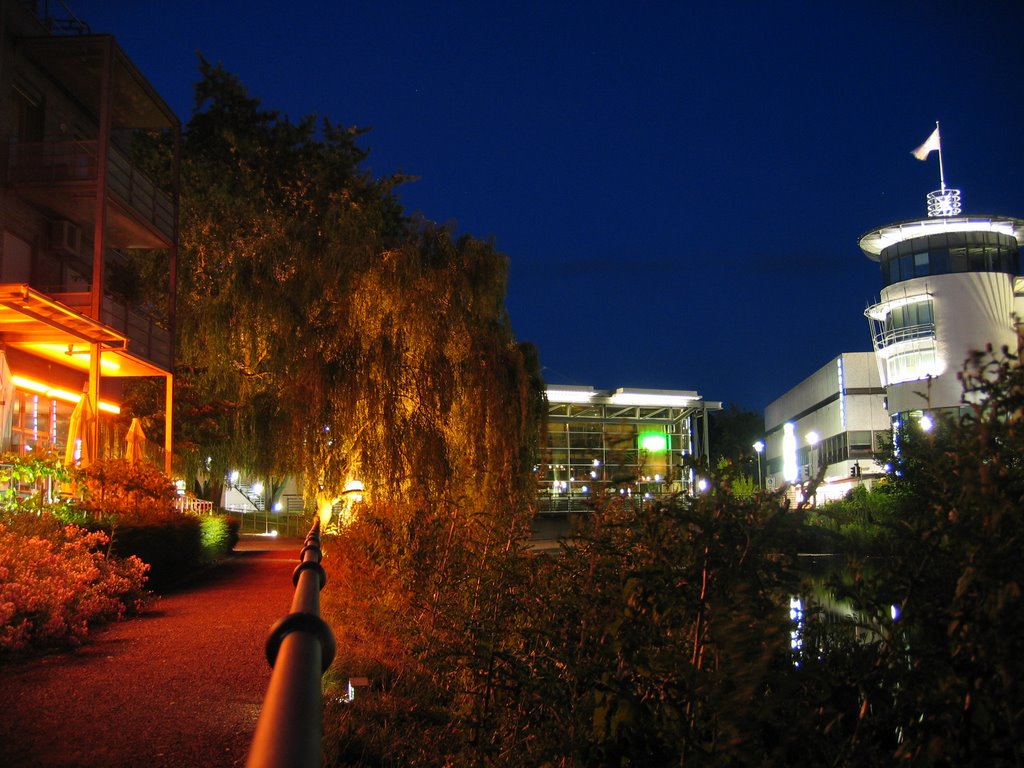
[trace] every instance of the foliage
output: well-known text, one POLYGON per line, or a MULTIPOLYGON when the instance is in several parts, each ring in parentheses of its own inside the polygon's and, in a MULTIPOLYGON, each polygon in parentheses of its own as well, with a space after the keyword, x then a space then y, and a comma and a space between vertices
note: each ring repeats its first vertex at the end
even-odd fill
POLYGON ((742 473, 740 464, 724 458, 720 458, 717 463, 716 474, 721 490, 739 499, 752 499, 757 495, 759 487, 756 479, 742 473))
POLYGON ((84 519, 84 515, 68 499, 56 500, 61 488, 71 481, 73 472, 64 466, 62 458, 55 453, 35 454, 23 454, 10 453, 0 458, 0 512, 40 513, 45 510, 68 522, 77 522, 84 519))
MULTIPOLYGON (((515 344, 504 308, 507 260, 489 244, 406 219, 393 192, 403 175, 377 180, 360 168, 368 154, 356 143, 362 132, 307 117, 297 122, 261 106, 232 74, 201 60, 195 107, 182 141, 177 361, 179 452, 187 475, 199 485, 237 468, 273 487, 285 474, 304 476, 307 494, 328 509, 355 477, 388 500, 397 493, 422 499, 470 496, 481 500, 519 492, 531 465, 541 410, 535 349, 515 344), (509 460, 511 473, 494 470, 509 460)), ((154 168, 167 147, 142 145, 140 162, 154 168)), ((159 408, 159 399, 138 394, 136 406, 150 411, 159 408)))
MULTIPOLYGON (((512 544, 512 558, 504 560, 507 599, 490 607, 501 630, 488 635, 486 648, 474 648, 462 639, 478 627, 453 612, 417 645, 426 617, 410 610, 402 596, 412 572, 429 581, 433 562, 421 550, 431 531, 364 530, 357 548, 346 538, 344 551, 361 553, 354 563, 346 556, 344 585, 336 586, 350 610, 331 623, 343 631, 339 674, 369 674, 379 689, 329 713, 329 739, 339 764, 477 765, 658 765, 721 754, 738 761, 775 749, 753 725, 768 722, 777 745, 783 738, 786 701, 769 694, 790 656, 786 596, 795 587, 788 533, 798 520, 770 498, 738 500, 720 484, 709 495, 641 508, 615 501, 601 507, 558 556, 532 556, 512 544), (376 592, 366 590, 362 580, 378 585, 376 592), (405 716, 392 718, 400 701, 405 716)), ((453 594, 466 586, 455 581, 446 586, 453 594)))
POLYGON ((79 471, 78 488, 82 496, 79 506, 95 518, 114 521, 129 520, 136 522, 148 519, 157 519, 174 514, 173 503, 177 493, 173 484, 160 470, 145 462, 131 462, 124 459, 96 461, 87 468, 79 471))
POLYGON ((778 495, 737 496, 732 487, 735 466, 726 464, 708 493, 639 509, 618 503, 599 506, 558 555, 532 555, 511 540, 503 585, 508 594, 488 605, 494 633, 478 633, 483 614, 453 609, 482 575, 468 558, 446 574, 443 621, 437 621, 425 596, 442 556, 445 528, 423 511, 418 516, 378 509, 345 534, 343 563, 328 561, 338 592, 330 600, 334 626, 341 629, 336 676, 367 675, 373 684, 349 704, 329 703, 326 714, 327 765, 762 766, 1021 765, 1024 712, 1024 618, 1020 586, 1024 571, 1024 371, 1013 357, 980 358, 964 375, 966 405, 927 434, 910 425, 901 433, 892 478, 874 491, 857 491, 830 511, 838 556, 815 562, 793 556, 807 539, 802 530, 826 531, 826 514, 805 526, 803 510, 790 510, 778 495))
MULTIPOLYGON (((709 444, 712 462, 717 464, 720 458, 736 462, 747 462, 757 458, 752 448, 753 444, 764 437, 764 420, 762 414, 744 409, 731 402, 723 410, 712 412, 708 415, 709 444)), ((757 466, 753 467, 755 478, 757 466)))
POLYGON ((518 544, 528 534, 524 526, 501 514, 464 516, 449 508, 444 518, 430 508, 378 503, 367 504, 352 524, 327 540, 328 553, 343 552, 343 557, 326 561, 332 586, 323 593, 323 612, 336 631, 339 653, 329 677, 325 748, 329 754, 346 755, 361 751, 369 764, 434 765, 460 754, 467 744, 484 737, 498 682, 488 671, 496 667, 524 564, 518 544), (348 676, 370 676, 376 692, 386 691, 386 702, 371 694, 343 707, 330 702, 343 692, 348 676))
POLYGON ((1008 765, 1024 762, 1024 692, 1018 682, 1024 678, 1024 607, 1021 600, 1024 558, 1024 372, 1016 356, 977 354, 962 374, 966 402, 960 414, 940 414, 931 433, 907 423, 900 432, 891 481, 899 515, 891 528, 892 546, 884 568, 854 570, 857 577, 848 594, 862 613, 865 625, 879 640, 872 678, 878 682, 874 694, 864 693, 869 707, 862 718, 861 733, 900 738, 889 757, 925 764, 1008 765), (888 606, 894 605, 899 619, 893 623, 888 606))
POLYGON ((826 548, 812 550, 816 552, 854 553, 883 555, 889 553, 894 545, 893 527, 899 525, 900 509, 897 497, 893 494, 891 485, 883 479, 870 490, 862 484, 854 488, 843 499, 827 503, 808 511, 808 524, 833 534, 830 536, 822 536, 817 540, 829 542, 826 548))
POLYGON ((90 626, 121 617, 127 612, 139 610, 144 602, 143 584, 147 566, 135 557, 121 560, 107 558, 104 554, 108 538, 101 532, 88 532, 72 525, 50 531, 51 536, 27 535, 0 523, 0 651, 7 652, 43 647, 80 644, 87 634, 90 626))
POLYGON ((237 543, 239 539, 239 519, 234 517, 225 515, 206 515, 198 518, 200 522, 200 540, 203 562, 212 562, 229 554, 237 543))
POLYGON ((508 686, 514 692, 501 731, 508 754, 529 754, 528 764, 603 765, 665 765, 714 760, 734 765, 768 758, 781 737, 787 703, 775 695, 790 655, 788 617, 783 606, 796 583, 789 533, 799 519, 771 498, 742 499, 718 482, 708 493, 641 508, 623 503, 604 504, 558 557, 534 559, 533 580, 523 594, 528 602, 508 686), (766 738, 764 729, 773 732, 774 744, 766 738))
POLYGON ((150 566, 148 586, 157 591, 167 588, 194 572, 203 562, 202 534, 199 517, 188 515, 168 515, 161 518, 128 522, 119 525, 114 529, 111 544, 111 554, 116 557, 136 557, 150 566))
MULTIPOLYGON (((178 451, 190 476, 223 477, 229 469, 240 468, 263 477, 301 471, 293 448, 303 442, 292 418, 302 407, 299 372, 317 362, 310 358, 320 335, 333 336, 337 329, 330 324, 349 297, 351 275, 368 262, 401 227, 400 210, 390 191, 401 177, 376 182, 358 168, 367 155, 355 142, 360 132, 307 117, 295 123, 279 113, 262 108, 234 76, 203 60, 195 94, 195 109, 183 133, 181 167, 181 210, 178 296, 178 366, 182 374, 175 422, 183 426, 178 451)), ((143 163, 166 152, 166 147, 139 145, 143 163)))

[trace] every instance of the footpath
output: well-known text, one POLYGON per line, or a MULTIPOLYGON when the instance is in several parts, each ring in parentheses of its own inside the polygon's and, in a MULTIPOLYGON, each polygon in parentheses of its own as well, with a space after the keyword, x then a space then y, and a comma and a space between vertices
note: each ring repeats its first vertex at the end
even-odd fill
POLYGON ((137 768, 223 767, 244 765, 271 672, 263 653, 270 626, 288 612, 294 591, 290 574, 298 564, 302 540, 243 536, 230 557, 180 590, 159 597, 142 615, 96 630, 81 649, 0 664, 0 766, 14 768, 137 768))

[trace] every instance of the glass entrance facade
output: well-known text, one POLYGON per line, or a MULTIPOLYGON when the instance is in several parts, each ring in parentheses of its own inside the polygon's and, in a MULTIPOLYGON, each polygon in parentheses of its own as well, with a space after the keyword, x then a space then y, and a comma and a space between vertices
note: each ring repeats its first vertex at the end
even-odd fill
POLYGON ((686 457, 707 455, 707 443, 699 438, 709 411, 721 409, 721 403, 707 403, 694 392, 670 390, 631 390, 601 391, 588 388, 548 388, 548 414, 546 434, 537 471, 538 485, 538 513, 584 512, 592 508, 595 498, 614 493, 641 503, 660 495, 690 491, 692 479, 686 464, 686 457))

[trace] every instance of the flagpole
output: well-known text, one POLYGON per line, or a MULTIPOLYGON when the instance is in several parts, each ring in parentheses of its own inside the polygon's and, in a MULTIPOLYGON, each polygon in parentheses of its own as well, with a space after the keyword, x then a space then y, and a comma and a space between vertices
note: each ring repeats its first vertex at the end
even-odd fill
POLYGON ((940 189, 944 194, 946 190, 944 180, 944 172, 942 158, 941 137, 941 133, 939 130, 939 122, 936 120, 936 132, 940 139, 938 149, 937 147, 940 175, 940 189))

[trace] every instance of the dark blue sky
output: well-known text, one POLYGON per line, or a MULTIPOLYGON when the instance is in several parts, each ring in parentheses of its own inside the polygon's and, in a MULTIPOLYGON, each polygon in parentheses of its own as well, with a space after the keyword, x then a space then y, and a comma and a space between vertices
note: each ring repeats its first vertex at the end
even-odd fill
POLYGON ((374 176, 401 171, 421 177, 400 192, 406 209, 494 242, 511 260, 508 306, 516 336, 537 343, 548 383, 690 389, 756 411, 841 352, 871 349, 864 308, 878 298, 878 268, 857 249, 858 236, 880 225, 925 215, 925 194, 939 186, 937 155, 921 163, 909 154, 941 121, 946 184, 963 190, 964 212, 1024 216, 1023 2, 703 2, 444 2, 268 0, 70 0, 71 8, 97 32, 111 33, 185 122, 191 113, 198 52, 236 74, 264 106, 298 119, 310 113, 372 130, 363 139, 374 176))

